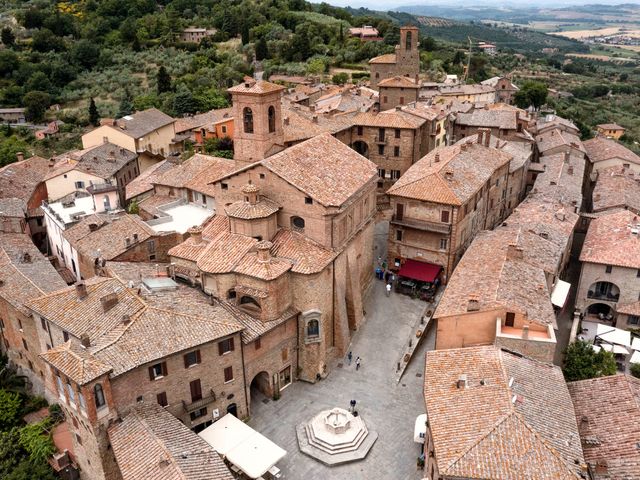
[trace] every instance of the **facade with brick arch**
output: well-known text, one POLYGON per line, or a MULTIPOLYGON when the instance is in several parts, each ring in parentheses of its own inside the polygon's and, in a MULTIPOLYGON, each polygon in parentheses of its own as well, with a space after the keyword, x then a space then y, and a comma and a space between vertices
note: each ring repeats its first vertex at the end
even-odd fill
POLYGON ((420 56, 418 48, 419 42, 419 31, 417 26, 404 26, 400 28, 400 44, 395 46, 395 53, 391 54, 387 54, 372 58, 369 62, 370 66, 370 74, 371 88, 377 89, 379 83, 383 80, 397 76, 404 76, 413 79, 418 77, 420 69, 420 56))

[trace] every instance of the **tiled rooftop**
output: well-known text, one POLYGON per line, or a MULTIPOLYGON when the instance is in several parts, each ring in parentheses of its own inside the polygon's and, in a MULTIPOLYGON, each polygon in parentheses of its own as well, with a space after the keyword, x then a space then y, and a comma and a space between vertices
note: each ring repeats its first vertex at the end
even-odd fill
POLYGON ((584 141, 584 146, 589 159, 593 164, 611 159, 618 159, 630 163, 640 165, 640 156, 639 156, 621 144, 614 140, 603 137, 595 137, 595 138, 584 141))
POLYGON ((623 210, 600 216, 591 221, 580 255, 580 261, 585 262, 625 267, 635 269, 640 268, 640 219, 637 215, 630 211, 623 210))
POLYGON ((378 86, 382 87, 410 88, 417 89, 421 87, 412 79, 408 78, 404 76, 395 76, 390 78, 385 79, 378 82, 378 86))
POLYGON ((541 155, 543 155, 550 150, 560 147, 564 147, 568 149, 572 148, 578 150, 583 153, 586 153, 585 147, 578 136, 568 132, 557 129, 552 129, 540 134, 536 135, 536 141, 541 155))
POLYGON ((624 169, 619 166, 604 169, 599 171, 596 183, 592 195, 593 211, 596 212, 619 208, 625 208, 636 212, 640 212, 640 175, 634 174, 633 171, 624 169))
POLYGON ((18 198, 0 198, 0 217, 13 217, 24 218, 27 212, 27 204, 24 199, 18 198))
POLYGON ((285 87, 280 85, 261 80, 257 81, 250 79, 245 79, 244 82, 228 89, 228 93, 256 94, 256 95, 281 91, 285 90, 285 87))
POLYGON ((72 344, 69 340, 67 342, 46 351, 40 355, 43 360, 52 365, 58 370, 66 376, 72 379, 79 385, 84 385, 107 373, 111 372, 112 368, 87 352, 86 348, 72 344))
POLYGON ((178 119, 176 119, 175 126, 176 134, 202 127, 207 127, 218 122, 225 120, 232 120, 232 107, 217 109, 204 113, 193 115, 178 119))
POLYGON ((12 163, 0 168, 0 196, 4 198, 19 198, 26 202, 28 202, 38 185, 42 182, 49 173, 51 169, 48 160, 38 156, 34 156, 22 161, 12 163))
POLYGON ((122 421, 111 426, 108 431, 110 442, 123 480, 230 480, 234 478, 216 451, 200 437, 163 408, 155 403, 138 403, 129 414, 124 417, 122 421))
POLYGON ((155 108, 151 108, 124 117, 117 120, 117 126, 114 126, 113 128, 135 139, 139 139, 152 132, 160 128, 173 123, 175 119, 155 108))
POLYGON ((461 113, 457 115, 455 124, 473 127, 496 128, 508 130, 517 130, 516 111, 500 110, 493 110, 477 109, 469 113, 461 113))
POLYGON ((585 459, 595 473, 597 463, 605 465, 604 472, 595 474, 594 480, 628 480, 640 478, 640 459, 638 443, 640 438, 640 380, 626 375, 615 375, 567 383, 574 405, 585 459))
POLYGON ((463 205, 484 186, 494 172, 512 159, 511 155, 500 150, 475 143, 466 143, 440 148, 432 151, 409 168, 401 178, 388 190, 388 194, 413 199, 452 205, 463 205))
POLYGON ((561 370, 557 367, 514 355, 493 346, 432 351, 427 353, 426 359, 424 396, 440 476, 450 478, 518 480, 539 480, 578 479, 583 459, 573 407, 561 370), (466 388, 457 388, 457 382, 461 375, 466 375, 466 388))
POLYGON ((369 61, 370 64, 395 64, 396 62, 396 54, 385 54, 378 56, 371 59, 369 61))
POLYGON ((174 167, 174 164, 166 160, 157 163, 148 168, 137 177, 127 184, 126 189, 126 199, 129 200, 139 195, 153 190, 153 183, 155 183, 157 178, 162 176, 166 172, 174 167))

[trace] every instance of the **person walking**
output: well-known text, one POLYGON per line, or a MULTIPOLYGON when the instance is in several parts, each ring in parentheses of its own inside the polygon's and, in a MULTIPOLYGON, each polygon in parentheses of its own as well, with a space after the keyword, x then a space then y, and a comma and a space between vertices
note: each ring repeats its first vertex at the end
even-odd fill
POLYGON ((361 362, 361 361, 360 357, 357 357, 355 362, 356 366, 356 370, 359 370, 361 362))
POLYGON ((352 414, 355 410, 356 404, 356 400, 354 399, 353 398, 350 402, 350 411, 352 414))
POLYGON ((349 351, 347 356, 348 360, 348 364, 351 365, 352 361, 352 351, 349 351))
POLYGON ((387 283, 386 286, 386 296, 389 297, 391 292, 392 286, 391 288, 391 283, 387 283))

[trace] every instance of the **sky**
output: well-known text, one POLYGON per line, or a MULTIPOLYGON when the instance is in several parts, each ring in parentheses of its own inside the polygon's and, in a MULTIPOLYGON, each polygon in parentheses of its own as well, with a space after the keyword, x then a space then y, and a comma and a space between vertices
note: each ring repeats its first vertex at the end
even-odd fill
MULTIPOLYGON (((331 5, 345 7, 349 6, 354 8, 365 7, 374 10, 386 11, 392 9, 402 6, 412 5, 465 6, 513 6, 522 5, 522 2, 515 0, 324 0, 331 5)), ((526 7, 561 7, 571 5, 602 4, 640 4, 640 0, 535 0, 530 0, 526 2, 526 7)), ((323 0, 310 0, 315 3, 319 3, 323 0)))

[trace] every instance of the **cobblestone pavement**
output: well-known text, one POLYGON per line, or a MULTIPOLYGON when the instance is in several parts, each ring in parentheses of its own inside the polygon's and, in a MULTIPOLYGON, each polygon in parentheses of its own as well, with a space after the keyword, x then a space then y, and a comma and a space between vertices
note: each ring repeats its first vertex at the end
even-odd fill
MULTIPOLYGON (((287 456, 277 464, 286 480, 379 480, 415 480, 423 477, 422 472, 415 467, 421 447, 413 441, 413 429, 416 416, 424 412, 423 388, 424 356, 426 349, 433 346, 432 332, 420 346, 400 383, 396 384, 395 377, 396 364, 415 323, 425 306, 424 302, 394 293, 386 298, 384 282, 375 281, 365 302, 366 322, 354 336, 351 348, 354 360, 359 355, 362 360, 360 371, 356 371, 355 364, 349 365, 346 359, 333 366, 327 378, 315 384, 296 382, 285 389, 277 402, 263 397, 253 398, 250 425, 287 451, 287 456), (357 400, 357 409, 370 430, 378 432, 379 437, 366 458, 359 462, 329 467, 301 453, 298 448, 295 430, 296 425, 308 420, 322 410, 338 406, 348 410, 350 399, 357 400)), ((377 252, 385 248, 380 243, 377 252)), ((383 241, 380 233, 377 243, 383 241)))

